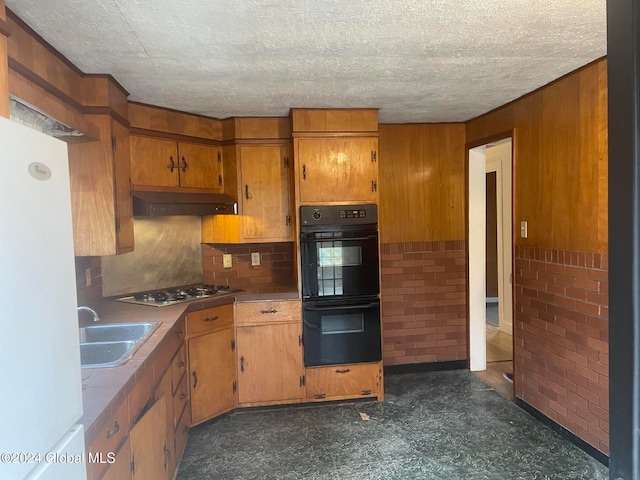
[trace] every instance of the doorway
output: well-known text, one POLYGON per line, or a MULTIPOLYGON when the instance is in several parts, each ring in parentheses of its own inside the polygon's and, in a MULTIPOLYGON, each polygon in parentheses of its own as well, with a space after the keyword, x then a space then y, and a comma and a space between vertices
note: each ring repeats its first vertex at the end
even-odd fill
POLYGON ((469 327, 470 370, 483 373, 478 375, 488 383, 503 386, 505 395, 512 396, 512 388, 503 377, 504 373, 513 373, 513 320, 512 261, 513 240, 512 233, 512 142, 511 137, 470 149, 469 156, 469 327))

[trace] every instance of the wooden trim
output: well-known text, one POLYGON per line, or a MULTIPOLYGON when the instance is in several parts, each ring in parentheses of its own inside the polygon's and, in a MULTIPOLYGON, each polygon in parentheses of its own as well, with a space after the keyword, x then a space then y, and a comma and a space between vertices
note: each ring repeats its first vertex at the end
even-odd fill
POLYGON ((6 37, 10 37, 11 35, 11 30, 10 30, 8 22, 4 19, 0 18, 0 35, 2 35, 6 37))
POLYGON ((8 8, 6 8, 7 17, 13 21, 21 28, 40 43, 55 56, 68 66, 73 71, 81 77, 85 75, 81 70, 57 50, 26 23, 18 16, 8 8))
POLYGON ((526 402, 519 398, 515 398, 514 402, 517 405, 533 417, 549 428, 568 440, 573 444, 602 464, 608 467, 609 465, 609 457, 568 430, 526 402))
POLYGON ((219 193, 219 191, 213 189, 201 188, 174 187, 158 186, 136 185, 132 185, 132 191, 142 191, 161 192, 184 193, 219 193))
POLYGON ((168 112, 172 112, 183 115, 187 115, 204 119, 209 120, 222 121, 227 119, 222 119, 214 117, 207 116, 200 114, 192 113, 187 111, 183 111, 162 106, 145 103, 133 101, 127 102, 131 105, 138 105, 138 106, 151 108, 163 110, 168 112))
POLYGON ((104 78, 112 82, 125 96, 126 97, 127 97, 131 94, 110 74, 88 74, 82 73, 82 77, 85 78, 104 78))
POLYGON ((9 68, 28 80, 32 82, 50 94, 54 96, 72 108, 80 112, 83 112, 84 108, 81 103, 60 90, 38 75, 12 58, 8 56, 8 64, 9 68))
POLYGON ((326 111, 333 110, 366 111, 378 111, 381 109, 374 107, 360 107, 356 108, 346 107, 315 107, 311 108, 301 107, 291 107, 290 109, 289 116, 291 116, 294 111, 326 111))
POLYGON ((275 145, 285 145, 291 142, 291 138, 254 138, 248 139, 243 138, 239 139, 230 139, 222 141, 221 145, 225 146, 236 145, 258 145, 262 146, 275 145))
POLYGON ((379 137, 379 131, 338 132, 314 131, 315 132, 305 131, 300 132, 296 132, 292 134, 292 138, 317 138, 340 137, 379 137))
MULTIPOLYGON (((171 133, 162 131, 144 129, 136 127, 130 127, 130 134, 148 137, 157 138, 194 143, 217 146, 225 145, 223 141, 216 140, 171 133)), ((180 113, 191 115, 185 112, 180 113)))
POLYGON ((84 113, 90 115, 108 115, 112 117, 112 118, 128 128, 130 128, 130 124, 129 120, 110 107, 90 106, 86 106, 82 108, 84 113))
POLYGON ((499 106, 489 111, 467 120, 462 123, 466 123, 478 120, 485 116, 493 114, 518 102, 530 96, 534 95, 574 74, 586 69, 603 60, 607 60, 607 56, 605 55, 594 60, 574 70, 563 75, 540 87, 517 98, 505 104, 499 106))
MULTIPOLYGON (((491 143, 509 138, 514 138, 514 128, 503 132, 488 136, 478 140, 464 144, 467 151, 471 149, 475 148, 491 143)), ((512 150, 514 149, 512 146, 512 150)), ((468 162, 468 156, 467 159, 468 162)))

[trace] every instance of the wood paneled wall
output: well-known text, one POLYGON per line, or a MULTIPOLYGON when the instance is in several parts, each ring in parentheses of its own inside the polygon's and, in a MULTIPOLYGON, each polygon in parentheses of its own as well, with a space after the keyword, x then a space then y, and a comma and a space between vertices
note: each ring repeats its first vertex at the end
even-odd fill
POLYGON ((533 245, 541 247, 604 253, 608 251, 607 152, 608 141, 606 60, 599 60, 533 93, 467 123, 467 141, 472 144, 508 131, 514 131, 514 221, 517 226, 522 221, 528 221, 528 239, 523 239, 514 234, 515 245, 533 245))
POLYGON ((381 243, 413 242, 459 240, 465 237, 465 124, 380 124, 379 129, 379 165, 380 221, 381 243))

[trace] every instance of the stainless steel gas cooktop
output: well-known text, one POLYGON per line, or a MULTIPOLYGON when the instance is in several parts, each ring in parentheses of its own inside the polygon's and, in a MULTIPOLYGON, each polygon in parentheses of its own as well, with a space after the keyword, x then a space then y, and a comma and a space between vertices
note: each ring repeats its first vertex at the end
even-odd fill
POLYGON ((136 304, 159 307, 200 300, 242 292, 242 289, 233 289, 228 286, 217 286, 204 284, 202 285, 179 287, 153 291, 137 293, 129 296, 118 298, 117 301, 136 304))

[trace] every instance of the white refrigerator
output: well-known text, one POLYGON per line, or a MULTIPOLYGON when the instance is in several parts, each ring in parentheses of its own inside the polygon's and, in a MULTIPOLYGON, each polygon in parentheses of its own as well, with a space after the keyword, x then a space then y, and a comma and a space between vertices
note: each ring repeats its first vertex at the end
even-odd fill
POLYGON ((84 458, 84 431, 78 422, 82 414, 82 396, 79 342, 68 159, 66 143, 0 117, 0 293, 0 431, 0 479, 30 479, 80 480, 86 478, 84 458))

